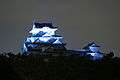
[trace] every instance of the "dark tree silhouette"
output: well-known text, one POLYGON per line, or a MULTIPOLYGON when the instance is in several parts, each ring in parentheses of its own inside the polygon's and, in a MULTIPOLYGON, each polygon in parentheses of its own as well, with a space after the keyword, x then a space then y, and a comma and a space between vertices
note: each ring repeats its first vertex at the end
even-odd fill
POLYGON ((52 53, 47 55, 33 55, 35 54, 27 55, 21 55, 20 53, 16 55, 15 55, 11 53, 6 53, 5 55, 1 54, 0 57, 0 79, 3 80, 120 80, 120 58, 116 57, 113 57, 113 53, 111 53, 105 56, 104 59, 95 61, 90 60, 88 56, 83 57, 85 56, 73 55, 63 55, 66 53, 61 51, 61 53, 59 52, 55 54, 62 54, 60 55, 52 55, 52 53))

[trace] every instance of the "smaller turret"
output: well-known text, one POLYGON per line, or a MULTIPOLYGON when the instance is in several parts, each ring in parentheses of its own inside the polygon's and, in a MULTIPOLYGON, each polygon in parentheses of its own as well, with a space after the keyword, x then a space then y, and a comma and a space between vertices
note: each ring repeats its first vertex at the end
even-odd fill
POLYGON ((82 48, 84 49, 82 49, 84 53, 91 56, 93 60, 101 59, 103 57, 103 53, 100 52, 100 46, 95 43, 96 42, 92 42, 90 43, 84 47, 82 48))

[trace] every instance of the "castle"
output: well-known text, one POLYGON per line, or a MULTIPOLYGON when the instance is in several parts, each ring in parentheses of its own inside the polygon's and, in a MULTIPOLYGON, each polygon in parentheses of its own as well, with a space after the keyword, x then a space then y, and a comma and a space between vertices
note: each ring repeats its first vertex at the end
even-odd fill
POLYGON ((39 23, 35 22, 34 21, 33 26, 32 30, 29 32, 30 34, 31 35, 27 37, 24 43, 23 53, 24 52, 49 52, 54 51, 66 49, 65 46, 66 44, 62 42, 62 36, 56 35, 55 32, 57 29, 57 27, 54 27, 52 23, 50 22, 45 22, 39 23))
MULTIPOLYGON (((56 35, 55 31, 57 30, 57 27, 54 27, 52 22, 48 22, 46 21, 44 22, 35 22, 33 23, 33 27, 31 31, 29 31, 30 36, 27 37, 24 42, 23 48, 23 52, 26 53, 46 53, 46 54, 50 53, 54 53, 58 51, 67 51, 65 47, 66 44, 62 42, 62 38, 63 40, 62 36, 56 35)), ((100 59, 104 56, 103 55, 99 50, 100 46, 95 43, 96 42, 92 42, 90 43, 83 48, 81 49, 83 50, 76 51, 80 54, 90 55, 91 56, 93 60, 100 59)), ((74 49, 73 51, 75 51, 74 49)))

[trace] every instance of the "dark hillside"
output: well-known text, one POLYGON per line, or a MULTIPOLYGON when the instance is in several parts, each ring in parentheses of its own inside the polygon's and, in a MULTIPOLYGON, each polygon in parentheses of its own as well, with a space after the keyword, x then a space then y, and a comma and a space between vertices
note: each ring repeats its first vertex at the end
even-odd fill
POLYGON ((109 56, 104 57, 102 60, 96 61, 92 61, 87 58, 88 57, 72 56, 61 56, 63 55, 57 56, 53 56, 49 55, 45 56, 37 55, 31 55, 25 56, 18 54, 19 55, 14 55, 10 53, 7 55, 0 55, 0 80, 120 80, 120 58, 113 57, 109 56))

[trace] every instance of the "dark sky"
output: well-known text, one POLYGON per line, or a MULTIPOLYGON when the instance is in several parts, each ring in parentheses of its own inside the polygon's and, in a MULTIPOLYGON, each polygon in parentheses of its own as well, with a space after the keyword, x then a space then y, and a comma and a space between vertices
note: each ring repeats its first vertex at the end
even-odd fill
POLYGON ((115 51, 116 55, 120 56, 119 52, 120 50, 120 45, 119 43, 120 39, 119 34, 120 36, 120 0, 0 0, 0 36, 1 34, 0 43, 0 50, 3 51, 15 51, 19 52, 22 44, 22 41, 25 37, 27 32, 31 29, 32 25, 31 26, 33 18, 38 18, 42 19, 46 18, 53 17, 53 21, 59 29, 59 33, 63 36, 68 48, 71 49, 79 49, 81 48, 90 41, 95 41, 100 44, 103 49, 103 51, 111 51, 111 50, 115 51))

